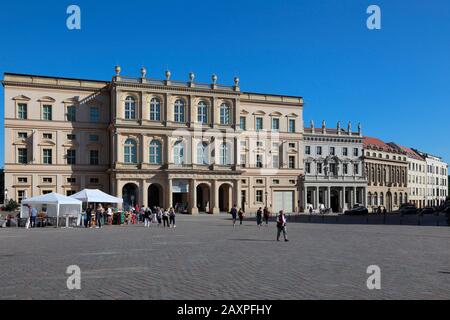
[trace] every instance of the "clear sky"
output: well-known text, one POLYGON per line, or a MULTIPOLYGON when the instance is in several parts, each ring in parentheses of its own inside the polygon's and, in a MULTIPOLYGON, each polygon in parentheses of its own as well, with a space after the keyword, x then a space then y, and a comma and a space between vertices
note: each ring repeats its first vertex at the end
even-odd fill
MULTIPOLYGON (((216 73, 221 84, 232 84, 233 77, 237 75, 241 78, 241 90, 246 91, 304 96, 305 101, 304 116, 306 125, 313 118, 318 125, 324 118, 328 125, 334 127, 339 119, 345 127, 347 122, 362 123, 365 134, 442 156, 450 162, 450 0, 380 0, 252 1, 242 0, 188 1, 168 0, 88 1, 3 1, 0 10, 0 73, 9 72, 108 80, 113 76, 115 64, 121 64, 124 75, 137 76, 142 65, 147 67, 149 77, 163 78, 167 67, 171 70, 173 80, 187 80, 189 71, 195 72, 197 81, 209 82, 212 73, 216 73), (72 4, 80 5, 82 30, 71 31, 66 28, 66 8, 72 4), (367 7, 372 4, 380 5, 382 15, 382 30, 370 30, 366 27, 367 7)), ((0 166, 3 162, 3 131, 0 146, 0 166)), ((3 114, 3 95, 2 91, 0 109, 3 114)))

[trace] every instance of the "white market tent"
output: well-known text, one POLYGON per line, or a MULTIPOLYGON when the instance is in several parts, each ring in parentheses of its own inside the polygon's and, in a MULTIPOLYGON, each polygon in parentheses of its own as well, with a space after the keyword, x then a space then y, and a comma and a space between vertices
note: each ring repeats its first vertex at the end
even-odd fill
MULTIPOLYGON (((69 197, 64 196, 56 193, 50 193, 43 195, 26 199, 22 201, 22 205, 29 205, 38 209, 42 209, 43 206, 46 206, 47 210, 47 217, 57 217, 57 227, 59 224, 59 216, 72 216, 74 217, 81 214, 82 206, 82 201, 69 197)), ((23 218, 23 210, 22 209, 21 217, 23 218)))
POLYGON ((121 198, 115 197, 105 193, 97 189, 85 189, 75 194, 70 196, 71 198, 79 200, 83 202, 84 203, 110 203, 119 204, 123 203, 123 199, 121 198))

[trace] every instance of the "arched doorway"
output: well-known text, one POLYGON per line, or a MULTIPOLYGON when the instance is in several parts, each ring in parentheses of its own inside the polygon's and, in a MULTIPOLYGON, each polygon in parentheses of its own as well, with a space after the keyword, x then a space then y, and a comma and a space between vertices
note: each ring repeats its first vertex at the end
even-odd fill
POLYGON ((129 183, 125 185, 124 186, 122 190, 122 197, 124 202, 123 205, 124 209, 127 210, 131 207, 136 206, 134 205, 139 204, 138 191, 138 186, 133 183, 129 183))
POLYGON ((155 207, 161 207, 164 205, 163 200, 163 188, 158 184, 151 184, 148 188, 148 207, 152 208, 155 207))
POLYGON ((210 193, 210 189, 209 185, 202 183, 204 184, 199 184, 196 189, 197 198, 196 201, 196 205, 200 213, 201 212, 209 212, 210 208, 210 201, 209 197, 210 193))
POLYGON ((222 184, 219 189, 219 208, 221 212, 228 212, 230 211, 233 204, 232 203, 232 189, 231 185, 227 184, 222 184))
POLYGON ((336 213, 340 211, 339 200, 339 192, 336 190, 331 190, 330 197, 330 206, 333 212, 336 213))

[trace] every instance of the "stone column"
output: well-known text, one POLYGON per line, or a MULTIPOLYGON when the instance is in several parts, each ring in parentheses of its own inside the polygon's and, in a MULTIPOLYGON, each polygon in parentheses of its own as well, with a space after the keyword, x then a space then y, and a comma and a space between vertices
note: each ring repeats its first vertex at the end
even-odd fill
POLYGON ((327 208, 330 208, 331 206, 331 189, 328 185, 327 192, 327 208))
POLYGON ((219 193, 217 181, 213 181, 210 191, 210 213, 214 214, 218 214, 220 213, 219 204, 219 193))
POLYGON ((304 212, 307 212, 307 187, 308 186, 304 185, 304 191, 303 189, 304 199, 303 206, 304 212))
POLYGON ((191 215, 195 215, 198 214, 197 199, 197 190, 196 181, 193 179, 192 178, 190 185, 190 198, 189 202, 190 205, 189 212, 191 215))
POLYGON ((345 211, 346 203, 345 190, 346 192, 345 187, 342 187, 341 202, 341 210, 342 212, 345 211))
POLYGON ((242 207, 241 190, 240 181, 238 180, 237 179, 234 183, 234 202, 232 205, 236 204, 238 208, 240 208, 242 207))
POLYGON ((173 207, 173 198, 172 183, 172 179, 169 178, 168 181, 167 187, 167 191, 165 195, 165 205, 166 209, 173 207))
POLYGON ((356 187, 353 187, 353 205, 354 205, 358 202, 357 191, 356 187))
POLYGON ((140 194, 139 198, 141 202, 140 204, 139 202, 139 206, 143 205, 146 206, 148 205, 148 192, 147 192, 145 180, 140 180, 139 183, 140 194))
POLYGON ((314 207, 317 209, 319 206, 319 187, 316 187, 315 190, 315 203, 314 207))

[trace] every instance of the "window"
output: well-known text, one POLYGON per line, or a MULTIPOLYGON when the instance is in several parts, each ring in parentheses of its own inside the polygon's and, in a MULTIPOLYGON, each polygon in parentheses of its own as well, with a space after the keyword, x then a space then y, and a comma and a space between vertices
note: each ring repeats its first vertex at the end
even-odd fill
POLYGON ((203 101, 199 103, 197 108, 198 122, 202 124, 207 124, 208 122, 208 108, 205 102, 204 103, 203 101))
POLYGON ((256 120, 256 131, 260 131, 263 130, 263 118, 261 117, 257 117, 256 120))
POLYGON ((25 195, 25 190, 18 190, 18 194, 17 192, 18 198, 18 202, 19 204, 22 203, 23 199, 24 201, 25 195))
POLYGON ((289 143, 288 146, 289 148, 294 149, 296 148, 296 144, 294 143, 289 143))
POLYGON ((76 178, 67 178, 67 183, 70 184, 75 184, 76 182, 76 178))
POLYGON ((263 155, 261 154, 257 154, 256 157, 256 167, 259 168, 263 168, 263 155))
POLYGON ((274 185, 279 185, 280 184, 280 180, 278 179, 274 179, 273 182, 274 185))
POLYGON ((184 145, 183 141, 177 141, 174 146, 173 153, 174 151, 174 164, 179 165, 181 165, 185 163, 184 154, 184 145))
POLYGON ((43 108, 43 120, 51 121, 52 119, 52 106, 50 105, 44 105, 43 108))
POLYGON ((230 107, 226 104, 225 103, 220 106, 220 124, 222 125, 226 125, 230 124, 231 116, 231 114, 230 107))
POLYGON ((98 184, 99 182, 99 178, 90 178, 90 183, 93 184, 98 184))
POLYGON ((279 159, 279 155, 277 154, 273 154, 272 157, 272 168, 278 169, 280 166, 279 159))
POLYGON ((337 175, 337 165, 334 163, 330 163, 329 167, 330 169, 329 168, 330 172, 330 175, 337 175))
POLYGON ((242 116, 240 118, 240 129, 242 130, 246 130, 246 117, 242 116))
POLYGON ((260 148, 264 147, 264 142, 262 141, 257 141, 256 145, 259 149, 260 148))
POLYGON ((335 147, 330 147, 329 152, 330 155, 334 156, 335 154, 335 147))
POLYGON ((25 148, 19 148, 18 151, 18 163, 21 164, 27 164, 28 162, 27 149, 25 148))
POLYGON ((317 146, 316 150, 316 154, 318 155, 322 155, 322 147, 321 146, 317 146))
POLYGON ((243 140, 244 141, 240 141, 240 143, 241 149, 245 149, 247 146, 247 141, 243 140))
POLYGON ((305 153, 306 155, 310 155, 311 153, 311 147, 309 146, 305 146, 305 153))
POLYGON ((256 184, 263 185, 264 184, 264 180, 262 179, 257 179, 256 182, 256 184))
POLYGON ((345 146, 342 150, 343 157, 344 156, 348 156, 348 148, 346 147, 345 146))
POLYGON ((247 159, 246 154, 241 154, 240 157, 240 163, 241 167, 246 167, 246 161, 247 159))
POLYGON ((76 150, 67 150, 67 164, 73 165, 76 164, 76 150))
POLYGON ((305 169, 306 173, 310 174, 311 172, 311 163, 307 162, 306 164, 305 162, 305 169))
POLYGON ((53 164, 52 163, 52 149, 43 149, 43 163, 49 165, 53 164))
POLYGON ((358 164, 354 164, 354 175, 358 175, 359 173, 359 165, 358 164))
POLYGON ((354 155, 356 157, 360 156, 359 155, 359 149, 358 148, 354 148, 353 156, 354 155))
POLYGON ((349 164, 345 163, 343 165, 343 174, 346 175, 348 174, 348 165, 349 164))
POLYGON ((19 177, 18 179, 18 183, 27 183, 28 181, 29 180, 25 177, 19 177))
POLYGON ((130 96, 128 96, 125 101, 125 119, 130 120, 132 120, 136 118, 136 102, 134 98, 130 96))
POLYGON ((209 163, 208 150, 208 146, 206 143, 202 142, 199 142, 197 146, 197 164, 202 165, 206 165, 209 163))
POLYGON ((184 123, 185 121, 185 105, 184 101, 179 99, 179 100, 176 101, 174 107, 174 121, 180 123, 184 123))
POLYGON ((150 102, 150 120, 153 121, 160 121, 161 119, 161 107, 160 100, 156 98, 152 98, 150 102))
POLYGON ((151 140, 149 152, 150 157, 149 162, 150 160, 150 164, 161 164, 162 162, 162 147, 161 142, 157 140, 153 140, 152 142, 151 140))
POLYGON ((50 133, 44 133, 43 136, 44 139, 52 140, 52 134, 50 133))
POLYGON ((295 169, 296 165, 295 164, 295 156, 289 156, 289 168, 291 169, 295 169))
POLYGON ((279 148, 280 144, 279 142, 272 142, 272 148, 274 152, 279 152, 279 148))
POLYGON ((323 164, 321 163, 317 163, 317 174, 322 174, 322 172, 323 164))
POLYGON ((90 118, 90 122, 94 123, 98 123, 99 121, 99 108, 97 107, 90 107, 90 112, 89 114, 90 118))
POLYGON ((53 179, 48 177, 44 177, 43 179, 43 183, 48 183, 46 184, 51 183, 53 182, 53 179))
POLYGON ((273 118, 272 121, 272 130, 275 131, 279 131, 280 127, 280 119, 278 118, 273 118))
POLYGON ((289 133, 295 133, 296 131, 296 123, 294 119, 289 119, 289 133))
POLYGON ((89 141, 94 142, 100 141, 99 140, 99 136, 94 134, 90 134, 92 135, 89 135, 89 141))
POLYGON ((227 144, 226 143, 222 143, 220 147, 220 154, 219 161, 220 165, 230 165, 230 161, 229 148, 227 144))
POLYGON ((25 132, 19 132, 18 135, 19 139, 26 139, 28 138, 28 134, 25 132))
POLYGON ((289 180, 289 183, 293 185, 297 184, 296 183, 296 180, 289 180))
POLYGON ((262 203, 263 201, 263 190, 256 190, 256 202, 258 203, 262 203))
POLYGON ((99 165, 99 151, 97 150, 90 150, 90 165, 99 165))
POLYGON ((21 103, 19 104, 18 105, 18 118, 21 119, 27 119, 27 104, 21 103))
POLYGON ((132 139, 127 139, 124 145, 124 162, 130 164, 136 164, 137 162, 137 147, 136 142, 132 139))
POLYGON ((76 122, 76 107, 74 106, 68 106, 67 109, 67 121, 72 122, 76 122))
POLYGON ((72 141, 76 140, 76 135, 74 134, 68 134, 67 136, 67 140, 72 141))

